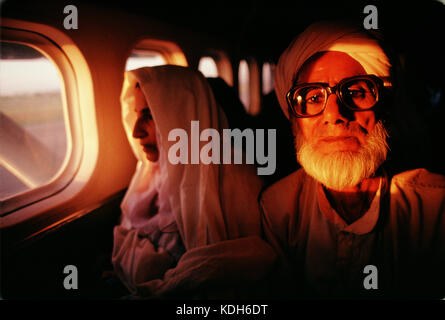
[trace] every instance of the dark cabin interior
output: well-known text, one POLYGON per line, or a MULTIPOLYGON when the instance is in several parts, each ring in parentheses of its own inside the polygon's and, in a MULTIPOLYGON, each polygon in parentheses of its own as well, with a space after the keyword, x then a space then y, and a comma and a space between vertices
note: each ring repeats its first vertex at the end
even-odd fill
MULTIPOLYGON (((445 6, 437 1, 324 1, 270 1, 265 4, 258 1, 182 1, 173 6, 170 2, 128 0, 121 2, 95 1, 70 1, 86 11, 90 7, 104 8, 104 12, 111 15, 115 12, 124 12, 156 20, 224 42, 235 56, 251 55, 276 63, 280 54, 294 37, 313 21, 344 18, 363 21, 363 6, 374 3, 379 10, 379 27, 396 52, 404 72, 403 83, 409 98, 397 112, 404 124, 396 135, 395 150, 400 150, 393 159, 395 171, 424 166, 434 172, 445 174, 443 149, 445 134, 441 121, 445 116, 445 64, 442 47, 445 18, 445 6), (414 117, 403 120, 405 107, 410 109, 414 117), (435 93, 439 98, 433 100, 431 92, 435 93)), ((110 292, 104 285, 104 271, 111 269, 112 230, 119 220, 121 195, 107 200, 105 205, 85 209, 91 213, 73 221, 68 221, 53 231, 9 247, 8 234, 2 234, 1 271, 1 296, 7 299, 105 299, 118 297, 122 292, 110 292), (60 270, 68 264, 75 264, 79 269, 79 290, 65 290, 62 285, 64 275, 60 270)), ((2 2, 1 17, 32 16, 41 2, 16 0, 2 2)), ((259 116, 268 119, 268 110, 278 108, 273 95, 263 100, 263 111, 259 116)), ((50 5, 44 1, 46 15, 50 15, 53 7, 59 9, 64 4, 50 5)), ((291 168, 279 173, 285 175, 291 168)))

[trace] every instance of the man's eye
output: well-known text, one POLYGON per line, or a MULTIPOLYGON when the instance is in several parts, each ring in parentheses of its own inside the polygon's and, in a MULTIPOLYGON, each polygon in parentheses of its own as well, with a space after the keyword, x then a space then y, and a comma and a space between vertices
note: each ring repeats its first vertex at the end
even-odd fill
POLYGON ((367 91, 366 91, 363 89, 349 89, 348 91, 348 95, 353 98, 364 98, 365 96, 367 91))
POLYGON ((308 88, 307 90, 303 90, 303 92, 301 92, 302 98, 303 101, 307 104, 318 104, 323 103, 325 97, 324 94, 323 90, 319 88, 308 88))
POLYGON ((323 101, 324 97, 323 95, 317 94, 315 95, 307 96, 306 99, 305 99, 307 103, 321 103, 323 101))

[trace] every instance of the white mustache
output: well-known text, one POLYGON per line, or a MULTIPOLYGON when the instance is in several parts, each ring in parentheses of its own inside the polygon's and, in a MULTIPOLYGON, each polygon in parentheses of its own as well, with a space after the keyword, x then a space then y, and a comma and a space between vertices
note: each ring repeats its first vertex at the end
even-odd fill
POLYGON ((323 139, 332 137, 351 136, 360 136, 364 137, 364 136, 368 135, 368 131, 364 128, 358 124, 353 122, 343 125, 344 124, 328 125, 323 125, 319 127, 314 128, 314 132, 313 138, 323 139))

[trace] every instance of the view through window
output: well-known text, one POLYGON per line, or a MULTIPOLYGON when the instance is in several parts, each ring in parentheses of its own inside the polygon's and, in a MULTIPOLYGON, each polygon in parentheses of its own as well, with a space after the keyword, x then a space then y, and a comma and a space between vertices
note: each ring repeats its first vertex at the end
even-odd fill
POLYGON ((210 57, 206 56, 205 56, 200 59, 198 67, 198 71, 202 72, 205 77, 214 78, 219 76, 216 63, 214 59, 210 57))
POLYGON ((146 50, 140 49, 136 49, 132 51, 132 52, 126 62, 125 70, 131 70, 139 68, 148 66, 148 67, 152 66, 165 65, 166 61, 161 54, 155 51, 146 50))
POLYGON ((63 163, 68 151, 67 134, 67 125, 65 121, 61 87, 62 87, 62 80, 56 65, 35 49, 25 45, 6 42, 2 42, 0 66, 0 200, 4 200, 23 192, 43 185, 55 178, 63 163))

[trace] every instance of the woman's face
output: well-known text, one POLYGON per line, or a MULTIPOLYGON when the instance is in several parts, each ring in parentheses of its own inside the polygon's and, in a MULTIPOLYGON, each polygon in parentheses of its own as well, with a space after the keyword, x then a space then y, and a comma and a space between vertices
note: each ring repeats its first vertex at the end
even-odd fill
POLYGON ((159 157, 159 152, 156 137, 156 127, 152 117, 152 115, 144 95, 140 87, 138 85, 135 89, 135 111, 137 115, 137 120, 134 127, 133 132, 133 137, 140 140, 139 141, 142 146, 148 160, 151 161, 157 161, 159 157))

